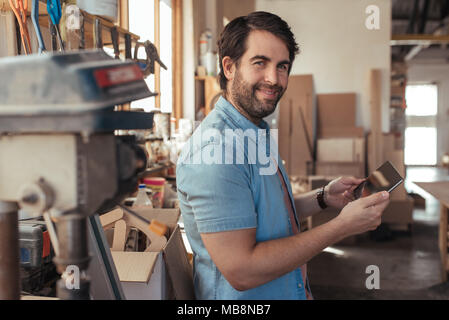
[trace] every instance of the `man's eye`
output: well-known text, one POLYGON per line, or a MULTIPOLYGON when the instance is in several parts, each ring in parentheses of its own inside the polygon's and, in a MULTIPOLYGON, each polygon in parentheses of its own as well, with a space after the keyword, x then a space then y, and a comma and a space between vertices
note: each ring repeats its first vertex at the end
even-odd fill
POLYGON ((279 69, 283 71, 289 70, 288 69, 287 65, 283 64, 285 65, 281 65, 280 64, 279 69))
POLYGON ((266 63, 263 61, 257 61, 253 64, 260 66, 262 66, 266 63))

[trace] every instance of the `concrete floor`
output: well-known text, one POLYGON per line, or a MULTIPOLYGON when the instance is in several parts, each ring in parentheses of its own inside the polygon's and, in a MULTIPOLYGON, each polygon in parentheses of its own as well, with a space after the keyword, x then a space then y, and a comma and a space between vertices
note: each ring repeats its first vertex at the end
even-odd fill
POLYGON ((349 245, 336 245, 329 248, 311 260, 308 265, 308 271, 312 292, 315 299, 380 299, 384 300, 397 299, 449 299, 449 282, 442 283, 439 251, 438 246, 439 202, 429 194, 411 182, 414 181, 426 181, 449 180, 448 171, 439 168, 429 167, 412 167, 407 169, 405 185, 408 192, 418 193, 426 199, 426 209, 415 208, 413 214, 413 222, 411 232, 401 232, 384 229, 390 236, 388 240, 380 241, 372 240, 368 233, 359 238, 355 244, 349 245), (367 289, 365 282, 372 273, 366 273, 366 269, 370 264, 379 267, 379 289, 367 289))

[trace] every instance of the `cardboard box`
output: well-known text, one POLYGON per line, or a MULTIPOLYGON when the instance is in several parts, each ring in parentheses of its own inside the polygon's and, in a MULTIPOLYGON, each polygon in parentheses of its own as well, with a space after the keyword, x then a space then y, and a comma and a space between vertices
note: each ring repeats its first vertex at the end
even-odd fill
POLYGON ((330 139, 318 139, 317 144, 317 162, 358 162, 365 163, 365 138, 332 138, 330 139))
POLYGON ((365 164, 360 162, 317 162, 315 167, 316 175, 331 176, 335 177, 342 176, 353 176, 359 178, 365 178, 365 164))
POLYGON ((365 136, 363 127, 322 127, 320 130, 319 134, 320 134, 318 138, 340 138, 347 137, 358 138, 362 138, 365 136))
POLYGON ((414 202, 413 198, 407 196, 406 200, 391 200, 389 205, 385 210, 382 216, 382 223, 405 224, 411 224, 413 221, 413 216, 414 202))
POLYGON ((155 219, 166 224, 169 229, 169 234, 167 242, 159 252, 132 252, 112 251, 113 258, 125 295, 127 299, 138 299, 143 300, 164 299, 190 300, 195 299, 193 284, 193 276, 191 264, 189 263, 187 253, 182 238, 178 221, 180 213, 178 209, 135 209, 139 214, 148 220, 155 219))

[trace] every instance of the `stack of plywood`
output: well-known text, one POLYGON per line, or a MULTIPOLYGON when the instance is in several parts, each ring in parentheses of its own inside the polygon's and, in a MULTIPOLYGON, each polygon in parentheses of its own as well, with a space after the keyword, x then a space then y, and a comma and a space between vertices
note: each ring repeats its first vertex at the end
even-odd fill
MULTIPOLYGON (((404 162, 404 153, 401 141, 401 136, 395 133, 386 134, 382 132, 381 127, 381 70, 371 70, 370 79, 370 97, 371 119, 371 131, 368 137, 367 147, 368 151, 368 171, 372 172, 386 161, 389 160, 405 180, 406 172, 404 162)), ((396 226, 409 228, 413 220, 413 199, 408 196, 403 183, 392 192, 390 196, 390 204, 383 213, 382 222, 388 223, 392 226, 396 226)))
POLYGON ((315 167, 317 175, 332 176, 351 175, 349 176, 365 177, 365 141, 363 128, 355 126, 356 118, 356 93, 340 93, 338 94, 321 94, 317 95, 318 105, 318 122, 317 161, 315 167))
POLYGON ((280 102, 279 121, 278 127, 279 131, 279 152, 281 157, 285 162, 286 169, 289 175, 304 176, 310 174, 310 169, 313 162, 313 147, 315 136, 315 95, 312 75, 292 75, 289 79, 288 87, 280 102))

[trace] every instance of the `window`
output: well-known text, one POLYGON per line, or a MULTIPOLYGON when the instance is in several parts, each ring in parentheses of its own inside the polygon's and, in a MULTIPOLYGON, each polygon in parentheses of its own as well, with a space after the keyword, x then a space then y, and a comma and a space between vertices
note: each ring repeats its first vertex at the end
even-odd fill
POLYGON ((438 110, 438 87, 434 84, 417 84, 406 86, 406 95, 407 107, 406 112, 407 126, 405 130, 405 165, 436 165, 437 161, 437 141, 436 118, 438 110))
POLYGON ((422 85, 408 85, 406 88, 406 99, 407 103, 406 116, 433 116, 437 114, 438 103, 437 102, 437 86, 433 84, 424 84, 422 85))
MULTIPOLYGON (((156 61, 155 74, 147 77, 145 81, 152 92, 158 92, 159 96, 139 100, 131 103, 131 108, 141 108, 148 112, 156 109, 168 113, 172 112, 172 71, 172 17, 171 0, 129 0, 129 31, 140 36, 140 43, 148 40, 155 44, 158 49, 160 58, 168 69, 159 68, 156 61)), ((145 59, 146 55, 143 46, 138 51, 138 59, 145 59)))

